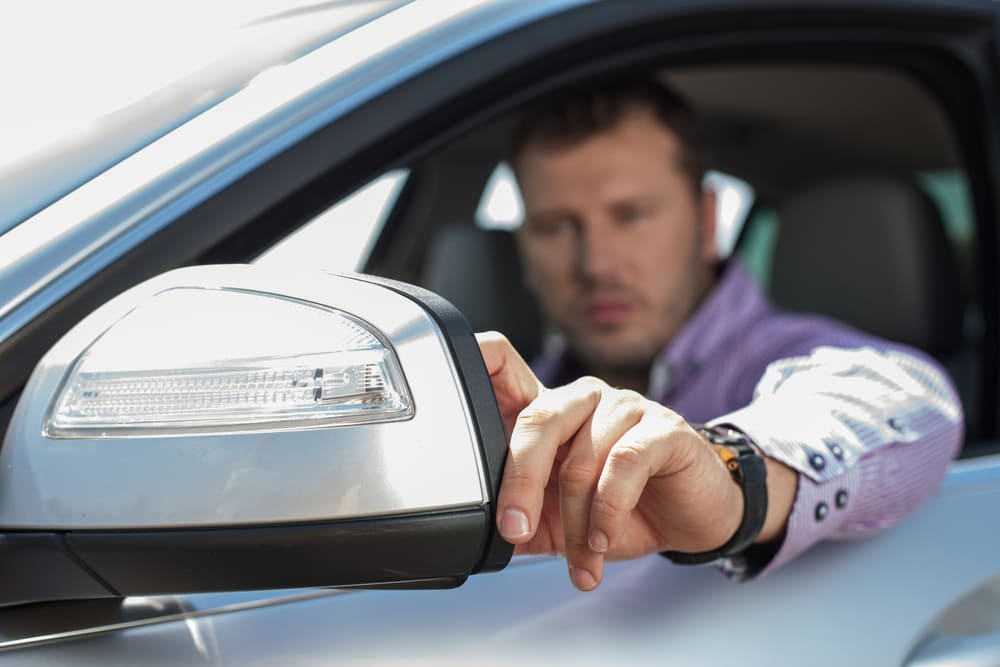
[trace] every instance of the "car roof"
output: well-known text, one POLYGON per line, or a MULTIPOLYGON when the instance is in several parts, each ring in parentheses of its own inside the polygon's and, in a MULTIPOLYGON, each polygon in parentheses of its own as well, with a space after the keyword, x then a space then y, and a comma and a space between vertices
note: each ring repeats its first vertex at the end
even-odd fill
POLYGON ((816 181, 848 173, 875 171, 902 174, 951 169, 958 164, 954 138, 941 106, 918 80, 885 66, 830 64, 787 64, 771 63, 673 68, 664 71, 664 78, 704 112, 713 139, 714 163, 719 169, 750 181, 760 195, 776 198, 816 181))

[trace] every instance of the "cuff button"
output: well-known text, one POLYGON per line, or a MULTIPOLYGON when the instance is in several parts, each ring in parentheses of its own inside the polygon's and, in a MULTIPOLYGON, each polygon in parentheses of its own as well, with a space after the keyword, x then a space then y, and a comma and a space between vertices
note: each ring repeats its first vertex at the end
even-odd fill
POLYGON ((816 521, 823 521, 826 517, 828 513, 829 509, 827 503, 821 502, 816 505, 814 514, 816 521))
POLYGON ((826 461, 824 457, 820 454, 816 453, 811 453, 809 456, 809 463, 816 471, 820 471, 824 469, 826 465, 826 461))
POLYGON ((826 444, 832 455, 838 460, 842 460, 844 456, 844 451, 842 447, 837 443, 827 439, 826 444))
POLYGON ((841 508, 845 507, 847 503, 848 495, 845 490, 841 490, 836 493, 835 499, 835 504, 837 508, 841 508))

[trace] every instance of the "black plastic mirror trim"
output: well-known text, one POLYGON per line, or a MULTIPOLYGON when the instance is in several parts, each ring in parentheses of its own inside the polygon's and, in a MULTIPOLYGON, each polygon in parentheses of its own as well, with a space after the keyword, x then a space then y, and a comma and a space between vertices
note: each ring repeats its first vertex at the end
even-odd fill
POLYGON ((452 512, 310 524, 187 530, 85 531, 65 533, 70 550, 122 595, 149 595, 244 590, 401 583, 423 580, 437 588, 457 587, 468 577, 482 553, 487 517, 482 509, 452 512))
POLYGON ((490 481, 489 490, 489 534, 481 562, 472 573, 502 570, 510 561, 514 547, 500 537, 496 522, 496 504, 508 449, 508 438, 497 404, 491 381, 471 327, 457 308, 441 296, 418 286, 385 278, 363 274, 337 274, 345 277, 382 286, 409 298, 424 308, 442 330, 453 354, 468 402, 472 410, 487 477, 490 481))
POLYGON ((119 593, 102 581, 69 551, 62 534, 50 532, 28 533, 0 534, 0 606, 14 605, 42 600, 71 600, 116 597, 119 593))

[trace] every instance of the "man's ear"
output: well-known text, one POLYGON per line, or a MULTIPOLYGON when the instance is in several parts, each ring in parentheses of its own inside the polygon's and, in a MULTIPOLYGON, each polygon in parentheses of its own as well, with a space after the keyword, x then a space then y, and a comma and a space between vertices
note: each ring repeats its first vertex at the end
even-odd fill
POLYGON ((703 187, 700 204, 700 220, 702 236, 702 256, 708 262, 715 263, 718 259, 718 253, 716 243, 716 231, 717 197, 716 192, 711 187, 703 187))

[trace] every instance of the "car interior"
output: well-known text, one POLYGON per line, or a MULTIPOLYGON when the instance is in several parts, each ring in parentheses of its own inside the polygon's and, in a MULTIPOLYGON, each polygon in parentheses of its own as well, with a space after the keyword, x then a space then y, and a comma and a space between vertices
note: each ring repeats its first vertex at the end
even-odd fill
MULTIPOLYGON (((938 358, 951 373, 965 407, 969 441, 978 437, 984 394, 981 357, 985 346, 982 307, 977 288, 976 226, 966 177, 949 117, 938 100, 911 75, 884 67, 853 65, 754 64, 666 69, 657 73, 704 114, 711 142, 712 169, 747 183, 753 191, 749 213, 738 221, 734 254, 739 255, 780 307, 834 317, 874 334, 912 345, 938 358)), ((486 228, 476 209, 503 154, 510 118, 506 116, 411 164, 407 187, 370 258, 367 271, 423 285, 457 304, 475 330, 497 329, 505 333, 528 360, 541 350, 546 328, 532 297, 522 284, 512 230, 486 228)))

